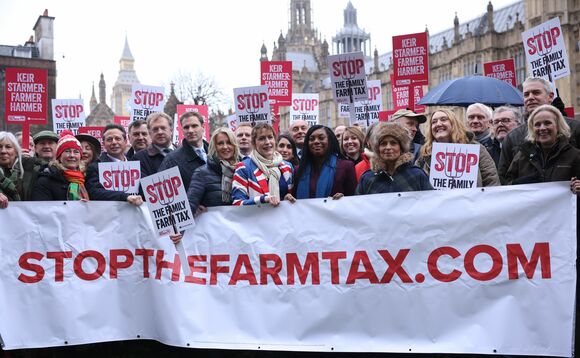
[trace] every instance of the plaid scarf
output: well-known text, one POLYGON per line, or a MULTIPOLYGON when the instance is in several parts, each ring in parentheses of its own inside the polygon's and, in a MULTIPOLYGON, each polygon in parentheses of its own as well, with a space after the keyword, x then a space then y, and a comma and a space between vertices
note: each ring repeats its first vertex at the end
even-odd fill
POLYGON ((20 201, 21 199, 17 186, 19 182, 20 175, 20 171, 16 168, 8 171, 10 175, 5 176, 3 171, 0 170, 0 192, 5 194, 9 200, 14 201, 20 201))

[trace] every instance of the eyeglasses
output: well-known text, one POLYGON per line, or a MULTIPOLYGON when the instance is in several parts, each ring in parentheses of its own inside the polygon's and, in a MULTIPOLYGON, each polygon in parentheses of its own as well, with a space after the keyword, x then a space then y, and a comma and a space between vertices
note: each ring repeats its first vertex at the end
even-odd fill
POLYGON ((493 125, 497 125, 501 123, 506 124, 511 123, 513 119, 505 117, 507 118, 501 118, 493 119, 492 122, 493 125))

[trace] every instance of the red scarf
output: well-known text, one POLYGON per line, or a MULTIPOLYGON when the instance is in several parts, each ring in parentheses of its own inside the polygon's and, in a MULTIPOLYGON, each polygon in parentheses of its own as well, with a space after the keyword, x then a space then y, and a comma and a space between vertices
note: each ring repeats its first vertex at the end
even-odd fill
POLYGON ((63 174, 65 178, 69 183, 68 194, 68 200, 89 200, 89 196, 87 191, 84 185, 85 181, 84 175, 81 171, 77 170, 64 170, 63 174))

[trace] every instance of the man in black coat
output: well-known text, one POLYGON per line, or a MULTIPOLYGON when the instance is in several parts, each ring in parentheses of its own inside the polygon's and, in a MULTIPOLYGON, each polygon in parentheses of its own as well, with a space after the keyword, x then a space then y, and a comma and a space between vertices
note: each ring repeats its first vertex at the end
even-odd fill
POLYGON ((138 152, 145 149, 149 146, 150 142, 149 131, 148 133, 146 121, 138 119, 132 122, 131 123, 128 128, 128 134, 129 142, 131 146, 125 155, 128 160, 133 160, 134 155, 138 152))
MULTIPOLYGON (((98 162, 94 162, 87 167, 86 176, 86 186, 91 200, 114 201, 126 201, 135 205, 141 205, 143 202, 141 196, 129 194, 121 191, 108 190, 103 187, 99 180, 99 171, 98 162)), ((126 161, 125 152, 127 144, 126 133, 124 128, 117 124, 109 124, 104 128, 103 135, 103 143, 105 150, 99 158, 100 162, 113 162, 126 161)))
POLYGON ((167 155, 174 150, 174 148, 171 142, 172 136, 172 128, 173 122, 167 114, 163 113, 152 113, 146 118, 147 126, 152 144, 145 149, 140 151, 134 155, 133 160, 137 160, 141 162, 141 178, 157 173, 161 164, 167 155))
POLYGON ((179 118, 184 138, 181 147, 167 155, 161 164, 158 171, 162 171, 175 166, 179 168, 180 174, 185 186, 187 192, 194 170, 205 164, 207 160, 208 143, 203 140, 203 135, 205 131, 204 126, 204 119, 198 112, 186 112, 179 118))
MULTIPOLYGON (((528 77, 523 84, 524 108, 524 123, 515 129, 503 140, 502 145, 498 169, 498 173, 502 182, 505 183, 505 177, 512 161, 518 151, 520 146, 526 141, 526 137, 528 133, 528 127, 527 120, 530 114, 538 107, 542 105, 551 104, 554 99, 554 93, 549 82, 542 78, 536 77, 528 77)), ((566 119, 571 131, 571 135, 569 143, 577 149, 580 144, 580 122, 572 119, 566 119)))

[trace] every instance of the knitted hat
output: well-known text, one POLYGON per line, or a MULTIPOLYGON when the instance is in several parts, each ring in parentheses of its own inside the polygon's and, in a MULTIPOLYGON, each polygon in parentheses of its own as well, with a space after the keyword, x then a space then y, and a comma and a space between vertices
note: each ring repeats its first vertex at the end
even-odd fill
POLYGON ((68 149, 76 149, 80 152, 82 152, 82 148, 80 142, 76 139, 71 131, 66 130, 66 131, 61 132, 60 137, 57 144, 56 154, 56 158, 59 158, 64 151, 68 149))

